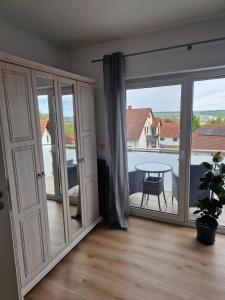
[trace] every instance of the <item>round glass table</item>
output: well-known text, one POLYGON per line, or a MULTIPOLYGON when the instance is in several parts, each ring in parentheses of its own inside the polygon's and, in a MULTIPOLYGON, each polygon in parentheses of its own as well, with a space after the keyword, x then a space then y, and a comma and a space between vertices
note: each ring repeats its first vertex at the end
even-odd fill
POLYGON ((147 173, 164 173, 169 172, 173 170, 173 167, 171 165, 163 163, 155 162, 144 162, 146 163, 141 163, 135 166, 135 169, 139 171, 141 171, 147 173))

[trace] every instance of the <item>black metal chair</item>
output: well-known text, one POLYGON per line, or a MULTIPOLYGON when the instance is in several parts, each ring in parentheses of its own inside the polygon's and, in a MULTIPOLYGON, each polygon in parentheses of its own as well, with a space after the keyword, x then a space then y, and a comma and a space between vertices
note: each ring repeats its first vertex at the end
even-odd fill
POLYGON ((142 208, 144 198, 147 194, 147 203, 149 199, 149 195, 159 196, 158 197, 158 201, 159 209, 161 212, 160 195, 162 193, 163 193, 165 204, 167 205, 164 188, 164 175, 160 176, 160 174, 158 174, 158 177, 154 176, 148 176, 144 179, 143 184, 143 193, 142 197, 141 206, 142 208))

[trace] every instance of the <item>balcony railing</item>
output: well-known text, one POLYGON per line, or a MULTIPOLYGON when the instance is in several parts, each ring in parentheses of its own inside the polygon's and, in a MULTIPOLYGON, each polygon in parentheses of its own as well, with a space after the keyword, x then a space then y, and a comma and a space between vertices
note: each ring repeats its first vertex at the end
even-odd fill
MULTIPOLYGON (((168 153, 179 154, 179 149, 175 148, 146 148, 134 147, 128 146, 127 149, 127 151, 142 152, 146 152, 163 153, 168 153)), ((221 152, 225 157, 225 151, 223 150, 214 150, 196 149, 191 149, 191 153, 202 154, 210 154, 217 152, 221 152)))

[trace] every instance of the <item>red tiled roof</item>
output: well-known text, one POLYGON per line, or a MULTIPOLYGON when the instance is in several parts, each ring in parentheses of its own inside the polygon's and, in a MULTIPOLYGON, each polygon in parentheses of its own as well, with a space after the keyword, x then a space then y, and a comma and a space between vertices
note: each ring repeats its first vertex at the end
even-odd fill
POLYGON ((152 127, 155 128, 160 124, 160 126, 162 126, 162 122, 160 118, 154 118, 153 122, 152 123, 152 127))
POLYGON ((48 120, 44 119, 40 119, 40 127, 41 135, 42 137, 47 126, 48 120))
POLYGON ((138 140, 140 136, 144 126, 147 118, 149 115, 149 114, 153 115, 152 110, 149 108, 145 108, 133 109, 130 107, 129 106, 126 113, 127 121, 127 140, 134 141, 134 140, 138 140))
POLYGON ((163 122, 162 127, 160 129, 160 137, 165 138, 167 137, 172 138, 179 138, 180 134, 180 122, 174 121, 176 122, 163 122))
POLYGON ((210 125, 205 125, 200 128, 192 133, 192 149, 211 150, 225 150, 225 136, 217 135, 215 133, 211 135, 204 135, 202 128, 203 129, 224 129, 224 133, 225 131, 225 125, 209 124, 210 125))
POLYGON ((66 145, 70 144, 74 144, 75 140, 75 136, 73 135, 65 136, 64 134, 64 140, 65 144, 68 144, 66 145))

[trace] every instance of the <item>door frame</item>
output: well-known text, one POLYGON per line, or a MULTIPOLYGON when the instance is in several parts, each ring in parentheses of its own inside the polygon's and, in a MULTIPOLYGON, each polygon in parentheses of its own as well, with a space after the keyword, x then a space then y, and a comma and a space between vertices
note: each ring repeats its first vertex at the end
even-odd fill
POLYGON ((5 150, 2 148, 4 147, 2 130, 1 121, 0 124, 0 181, 0 188, 2 195, 0 200, 4 205, 3 209, 0 212, 0 231, 1 256, 4 261, 0 261, 1 268, 0 275, 0 297, 6 298, 10 295, 13 299, 18 300, 22 300, 22 296, 19 289, 20 285, 21 285, 19 277, 18 263, 16 258, 15 247, 15 235, 13 231, 13 222, 11 212, 11 201, 9 192, 8 188, 9 188, 7 181, 8 181, 8 176, 6 172, 5 159, 5 150))
MULTIPOLYGON (((225 66, 220 66, 218 67, 210 68, 199 70, 182 71, 159 75, 154 75, 144 78, 126 79, 126 89, 136 89, 140 88, 165 86, 166 85, 183 84, 181 96, 181 112, 180 116, 182 120, 181 125, 180 142, 181 140, 180 149, 180 153, 182 156, 179 167, 183 178, 180 182, 179 187, 179 205, 180 209, 177 216, 170 214, 141 209, 139 208, 130 207, 130 214, 138 216, 162 221, 194 227, 196 222, 189 220, 189 184, 190 172, 191 150, 191 139, 193 96, 193 85, 195 80, 203 80, 219 78, 225 78, 225 66), (183 191, 181 191, 181 187, 183 184, 183 191)), ((218 232, 225 233, 225 227, 219 226, 218 228, 218 232)))

